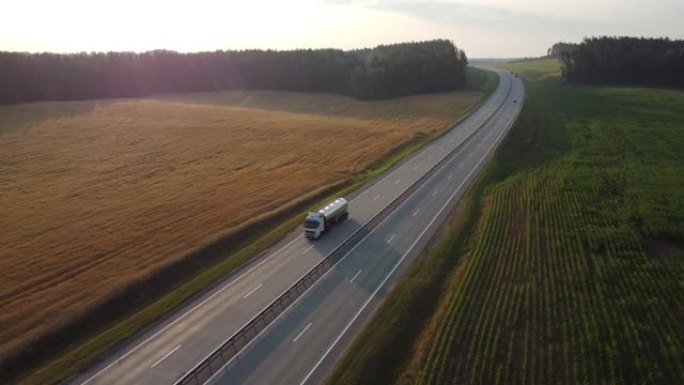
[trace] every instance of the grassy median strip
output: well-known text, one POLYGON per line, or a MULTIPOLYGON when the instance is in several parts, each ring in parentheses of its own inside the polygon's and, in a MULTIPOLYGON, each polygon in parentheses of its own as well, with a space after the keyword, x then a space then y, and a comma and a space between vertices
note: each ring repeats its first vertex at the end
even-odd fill
MULTIPOLYGON (((19 380, 24 384, 46 384, 58 382, 76 373, 115 347, 123 341, 162 318, 167 313, 218 282, 224 277, 237 269, 256 255, 272 246, 299 225, 309 207, 318 206, 332 197, 348 195, 370 180, 385 172, 406 157, 447 131, 446 129, 430 134, 418 133, 409 141, 394 149, 391 153, 367 167, 365 171, 350 179, 315 191, 306 198, 292 204, 285 210, 270 217, 261 218, 263 226, 249 226, 239 241, 228 245, 221 258, 215 263, 203 269, 194 277, 128 317, 73 346, 45 365, 29 373, 19 380)), ((468 81, 468 89, 484 92, 483 100, 496 88, 496 74, 475 69, 469 69, 469 73, 475 74, 468 81)))

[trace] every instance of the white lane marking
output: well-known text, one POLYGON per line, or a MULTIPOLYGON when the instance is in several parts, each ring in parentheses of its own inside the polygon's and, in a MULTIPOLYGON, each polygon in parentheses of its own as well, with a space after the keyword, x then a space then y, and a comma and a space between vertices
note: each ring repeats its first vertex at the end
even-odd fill
POLYGON ((310 246, 303 251, 302 254, 304 254, 308 252, 312 247, 313 249, 313 245, 310 246))
POLYGON ((388 239, 387 242, 388 243, 389 243, 395 238, 396 234, 391 235, 388 239))
MULTIPOLYGON (((390 277, 397 269, 430 227, 460 190, 465 183, 487 157, 483 156, 479 161, 475 167, 470 172, 459 186, 444 204, 430 222, 424 229, 405 253, 394 266, 392 269, 375 290, 338 335, 325 352, 301 382, 300 385, 304 385, 337 344, 343 336, 385 284, 390 277)), ((489 152, 494 146, 493 144, 487 152, 489 152)), ((507 131, 503 129, 502 134, 507 131)))
POLYGON ((373 201, 377 201, 375 200, 379 199, 380 195, 376 195, 372 200, 373 201))
POLYGON ((116 364, 120 364, 124 359, 136 351, 141 347, 174 325, 178 323, 196 310, 231 286, 238 282, 258 267, 271 259, 299 239, 304 237, 303 235, 299 235, 276 251, 235 279, 229 282, 223 287, 187 311, 178 318, 174 320, 121 356, 80 384, 85 385, 116 364))
POLYGON ((414 166, 412 169, 412 171, 414 171, 418 169, 418 166, 414 166))
POLYGON ((293 342, 296 342, 306 331, 312 324, 312 322, 310 322, 293 340, 293 342))
POLYGON ((359 276, 362 271, 363 270, 359 270, 350 280, 350 282, 352 282, 359 276))
POLYGON ((151 364, 151 368, 153 368, 155 367, 165 359, 178 350, 182 345, 180 344, 177 346, 172 350, 168 353, 162 357, 152 365, 151 364))
POLYGON ((401 181, 399 179, 394 182, 395 185, 399 183, 401 181))
POLYGON ((418 209, 411 215, 414 217, 419 213, 420 209, 418 209))
POLYGON ((437 189, 436 188, 432 194, 433 198, 434 197, 438 194, 439 190, 437 189))
POLYGON ((243 299, 246 299, 248 297, 257 290, 263 286, 263 283, 261 283, 249 292, 243 296, 243 299))
POLYGON ((453 174, 451 174, 448 176, 448 180, 451 180, 453 176, 453 174))

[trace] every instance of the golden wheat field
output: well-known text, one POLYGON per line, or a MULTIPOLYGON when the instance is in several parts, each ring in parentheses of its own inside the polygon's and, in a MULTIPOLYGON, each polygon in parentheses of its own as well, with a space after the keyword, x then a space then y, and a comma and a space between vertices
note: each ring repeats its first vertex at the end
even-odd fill
POLYGON ((467 92, 418 96, 385 101, 363 102, 340 96, 268 92, 224 92, 170 95, 150 98, 79 102, 44 102, 0 107, 0 301, 0 358, 20 348, 36 337, 64 323, 126 285, 179 258, 205 240, 316 189, 337 182, 359 171, 417 133, 442 129, 479 100, 481 93, 467 92))

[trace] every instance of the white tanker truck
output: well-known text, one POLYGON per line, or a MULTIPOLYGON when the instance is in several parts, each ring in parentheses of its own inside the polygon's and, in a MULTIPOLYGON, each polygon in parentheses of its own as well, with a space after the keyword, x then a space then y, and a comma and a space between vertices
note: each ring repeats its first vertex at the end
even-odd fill
POLYGON ((338 198, 328 204, 316 212, 309 212, 304 222, 304 226, 305 236, 309 239, 318 239, 323 233, 327 231, 335 224, 342 222, 348 218, 348 202, 343 198, 338 198))

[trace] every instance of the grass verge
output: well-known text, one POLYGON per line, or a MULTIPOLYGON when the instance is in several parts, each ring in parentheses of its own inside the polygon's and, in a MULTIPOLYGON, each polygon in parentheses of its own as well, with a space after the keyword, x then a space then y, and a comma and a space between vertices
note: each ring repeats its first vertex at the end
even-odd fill
MULTIPOLYGON (((97 320, 90 329, 79 329, 68 332, 79 332, 83 337, 64 351, 58 353, 59 357, 22 376, 16 370, 10 374, 24 384, 46 384, 58 382, 74 374, 146 327, 153 324, 168 313, 229 275, 256 255, 270 247, 300 224, 301 219, 311 206, 317 206, 334 196, 348 195, 373 178, 385 172, 406 157, 447 131, 447 129, 433 134, 418 133, 409 141, 396 148, 385 157, 373 163, 360 174, 348 180, 322 188, 306 197, 276 212, 269 213, 233 232, 192 252, 190 256, 153 275, 140 286, 131 288, 115 299, 118 307, 125 306, 124 314, 113 322, 101 319, 97 320), (191 278, 178 286, 178 276, 191 278), (133 302, 127 301, 131 296, 140 299, 133 302)), ((477 73, 476 79, 470 82, 469 89, 485 92, 483 100, 495 89, 491 81, 497 77, 492 73, 477 73)), ((112 307, 112 303, 102 305, 112 307)))

